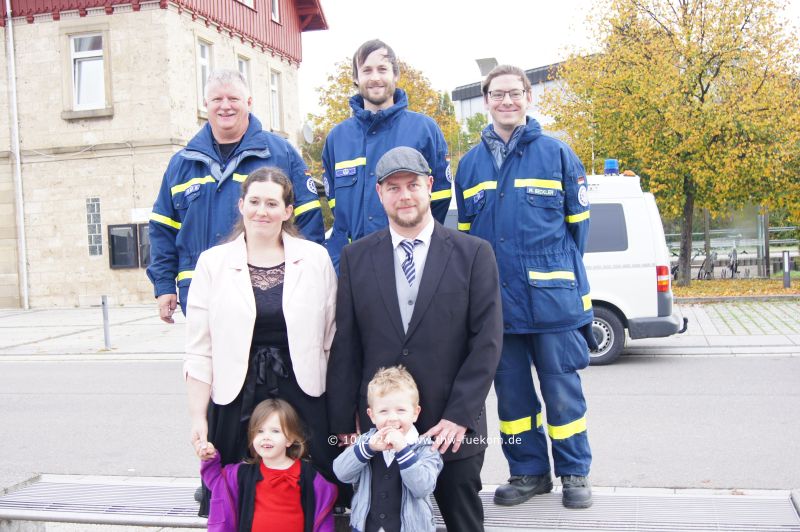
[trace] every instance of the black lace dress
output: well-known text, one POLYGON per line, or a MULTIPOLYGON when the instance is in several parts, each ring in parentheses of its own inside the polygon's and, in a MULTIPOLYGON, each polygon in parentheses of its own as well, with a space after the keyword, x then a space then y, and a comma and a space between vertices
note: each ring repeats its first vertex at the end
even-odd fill
MULTIPOLYGON (((257 404, 268 398, 282 398, 295 408, 304 422, 310 458, 319 471, 331 480, 335 479, 332 470, 332 461, 338 454, 336 446, 328 443, 328 423, 325 396, 313 397, 304 393, 297 383, 289 354, 287 331, 282 306, 285 264, 272 267, 260 267, 249 265, 256 306, 256 315, 247 374, 243 387, 236 399, 227 405, 217 405, 211 402, 208 414, 209 434, 208 439, 214 444, 221 456, 221 464, 237 463, 249 455, 249 442, 247 432, 250 415, 257 404)), ((200 516, 207 515, 209 493, 206 489, 206 495, 201 503, 200 516)))

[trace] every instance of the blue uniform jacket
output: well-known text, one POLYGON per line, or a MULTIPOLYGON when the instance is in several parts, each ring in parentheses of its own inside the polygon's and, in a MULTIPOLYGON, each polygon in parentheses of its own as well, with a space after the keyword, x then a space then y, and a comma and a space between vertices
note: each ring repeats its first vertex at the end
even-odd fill
POLYGON ((376 192, 375 166, 384 153, 397 146, 409 146, 419 151, 427 160, 434 178, 431 207, 434 216, 440 223, 444 222, 452 194, 451 186, 452 180, 446 143, 439 127, 431 117, 407 110, 408 100, 404 90, 395 89, 393 107, 373 113, 365 109, 363 97, 356 95, 350 99, 353 116, 335 126, 326 139, 322 156, 325 191, 334 214, 333 230, 326 245, 337 270, 341 248, 348 243, 387 226, 388 220, 376 192))
POLYGON ((589 209, 584 168, 575 154, 565 143, 541 133, 541 128, 536 120, 529 118, 526 126, 520 126, 507 145, 498 137, 491 125, 484 130, 481 143, 470 150, 460 161, 455 187, 459 218, 459 229, 487 240, 493 245, 498 263, 506 335, 564 331, 579 328, 591 322, 593 316, 588 282, 582 258, 589 227, 589 209))
POLYGON ((228 237, 239 217, 238 202, 241 192, 241 183, 251 171, 264 166, 280 167, 292 180, 295 196, 294 210, 296 223, 306 237, 319 243, 325 238, 319 200, 314 184, 300 155, 286 140, 271 133, 263 131, 261 123, 251 113, 247 131, 224 166, 214 146, 210 127, 207 123, 185 148, 172 157, 163 178, 160 190, 152 210, 149 227, 151 261, 146 273, 154 285, 156 297, 165 294, 176 293, 176 283, 181 288, 189 286, 199 254, 228 237))

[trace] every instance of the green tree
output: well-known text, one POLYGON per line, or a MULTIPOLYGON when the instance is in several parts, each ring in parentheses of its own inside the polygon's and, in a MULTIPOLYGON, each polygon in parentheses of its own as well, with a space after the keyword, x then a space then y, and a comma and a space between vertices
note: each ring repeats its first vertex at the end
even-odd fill
POLYGON ((657 199, 664 217, 681 219, 680 284, 690 284, 691 232, 695 208, 707 208, 713 217, 748 203, 786 208, 799 215, 798 153, 800 147, 797 70, 798 60, 794 37, 786 32, 780 16, 782 6, 775 0, 608 0, 608 8, 593 21, 600 39, 601 53, 571 57, 560 71, 566 90, 548 92, 543 99, 544 108, 555 120, 555 128, 565 131, 579 155, 586 161, 593 155, 618 158, 624 167, 636 169, 657 199))
MULTIPOLYGON (((314 142, 304 147, 303 155, 314 176, 321 176, 321 154, 325 139, 332 128, 340 122, 350 117, 352 113, 349 103, 350 97, 359 91, 353 84, 352 65, 349 58, 335 64, 333 73, 328 76, 326 85, 318 89, 320 106, 323 112, 319 115, 308 114, 308 121, 313 124, 314 134, 314 142)), ((461 132, 449 94, 436 92, 423 73, 400 60, 400 78, 397 86, 407 92, 409 103, 409 109, 429 116, 435 120, 441 129, 449 147, 454 146, 461 132)), ((454 175, 457 165, 457 158, 453 158, 451 153, 451 169, 454 175)))
POLYGON ((485 114, 481 113, 478 113, 466 119, 466 130, 465 141, 468 149, 472 148, 481 141, 481 134, 484 128, 489 124, 485 114))

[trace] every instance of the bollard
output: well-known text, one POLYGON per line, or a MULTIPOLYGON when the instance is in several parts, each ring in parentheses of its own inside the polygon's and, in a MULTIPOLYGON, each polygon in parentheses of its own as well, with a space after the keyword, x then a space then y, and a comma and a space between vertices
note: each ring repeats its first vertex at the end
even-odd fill
POLYGON ((783 288, 790 288, 790 259, 788 250, 783 250, 783 288))
POLYGON ((104 341, 106 350, 111 348, 110 335, 110 329, 108 311, 108 305, 107 296, 103 295, 101 298, 101 302, 103 317, 103 321, 104 341))

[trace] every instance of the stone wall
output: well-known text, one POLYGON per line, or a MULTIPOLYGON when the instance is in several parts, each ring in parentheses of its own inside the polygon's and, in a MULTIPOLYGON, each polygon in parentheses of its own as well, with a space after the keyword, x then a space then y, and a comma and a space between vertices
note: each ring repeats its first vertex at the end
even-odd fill
MULTIPOLYGON (((14 27, 23 167, 22 172, 28 260, 30 304, 35 307, 99 305, 101 295, 108 295, 113 304, 152 303, 152 287, 142 268, 111 269, 109 265, 108 224, 146 223, 169 157, 181 149, 205 122, 199 103, 196 64, 197 38, 212 43, 214 68, 236 68, 237 55, 249 58, 255 114, 269 127, 269 69, 282 72, 285 129, 295 144, 300 127, 296 85, 296 66, 210 27, 175 8, 158 9, 156 4, 145 4, 139 13, 123 7, 108 15, 97 9, 84 18, 63 13, 59 22, 43 17, 31 25, 18 20, 14 27), (105 111, 106 116, 76 117, 65 113, 70 76, 69 49, 65 49, 65 32, 106 31, 110 70, 111 112, 105 111), (99 198, 103 254, 90 256, 86 198, 99 198)), ((8 156, 10 123, 6 98, 0 98, 0 307, 19 306, 14 210, 13 159, 8 156)), ((4 55, 0 89, 7 95, 4 55)))

